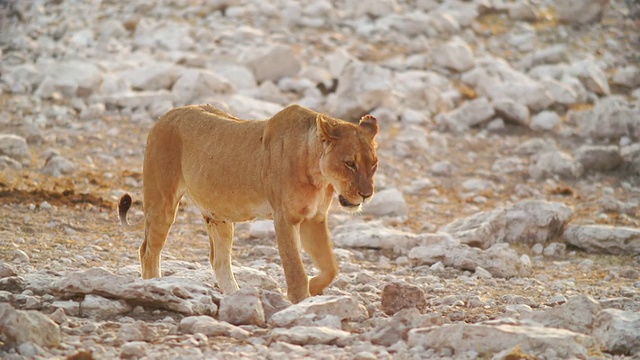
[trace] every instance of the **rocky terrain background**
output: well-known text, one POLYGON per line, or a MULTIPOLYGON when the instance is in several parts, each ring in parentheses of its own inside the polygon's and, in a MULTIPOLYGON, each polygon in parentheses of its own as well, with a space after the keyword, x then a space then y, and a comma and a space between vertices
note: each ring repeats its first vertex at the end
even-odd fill
MULTIPOLYGON (((639 2, 615 0, 419 0, 297 1, 203 0, 120 1, 0 0, 0 357, 7 359, 212 358, 428 359, 435 358, 484 359, 638 358, 640 351, 640 53, 639 2), (137 253, 142 233, 124 233, 115 217, 115 202, 126 191, 136 199, 134 216, 140 216, 141 168, 146 134, 153 121, 174 106, 207 102, 243 118, 266 118, 293 102, 351 121, 371 112, 381 123, 376 197, 358 215, 332 212, 330 223, 342 272, 324 294, 295 305, 288 304, 272 223, 265 221, 237 225, 233 265, 242 290, 222 297, 208 262, 208 243, 203 221, 188 199, 184 199, 163 254, 163 279, 141 281, 137 253)), ((305 257, 310 274, 316 272, 305 257)))

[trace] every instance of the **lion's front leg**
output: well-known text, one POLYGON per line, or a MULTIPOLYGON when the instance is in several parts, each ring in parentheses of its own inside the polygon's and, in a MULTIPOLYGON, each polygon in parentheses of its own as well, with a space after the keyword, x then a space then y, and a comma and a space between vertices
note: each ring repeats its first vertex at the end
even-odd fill
POLYGON ((300 223, 295 223, 285 216, 280 215, 275 217, 274 221, 279 251, 284 271, 288 289, 288 298, 293 303, 297 303, 310 296, 309 291, 309 284, 308 280, 301 257, 299 246, 300 232, 300 223))
POLYGON ((309 285, 310 294, 313 296, 321 294, 324 289, 329 286, 338 273, 338 268, 335 256, 333 252, 333 246, 330 239, 326 219, 307 219, 302 222, 300 226, 301 243, 303 248, 312 258, 316 267, 320 270, 321 273, 311 279, 309 285))

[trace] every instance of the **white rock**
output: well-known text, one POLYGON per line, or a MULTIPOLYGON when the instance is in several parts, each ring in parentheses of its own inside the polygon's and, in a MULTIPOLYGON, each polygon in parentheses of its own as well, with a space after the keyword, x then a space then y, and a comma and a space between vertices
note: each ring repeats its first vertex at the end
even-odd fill
POLYGON ((579 295, 570 298, 566 303, 547 310, 539 311, 534 311, 522 315, 521 319, 529 319, 547 327, 560 328, 583 334, 590 334, 592 330, 594 321, 596 317, 601 310, 600 304, 592 298, 588 296, 579 295))
POLYGON ((593 325, 593 337, 605 346, 605 351, 612 354, 631 355, 640 353, 640 332, 637 330, 640 329, 640 313, 631 311, 624 311, 616 309, 605 309, 598 314, 593 325))
POLYGON ((302 345, 333 344, 337 341, 347 338, 352 335, 346 331, 320 326, 316 327, 306 326, 296 326, 286 329, 278 328, 274 329, 270 332, 270 336, 277 341, 282 341, 293 344, 302 345))
POLYGON ((458 72, 463 72, 473 67, 475 63, 472 50, 465 41, 458 37, 455 37, 445 44, 434 49, 432 53, 432 57, 434 64, 443 67, 454 70, 458 72))
POLYGON ((236 339, 244 339, 248 337, 250 333, 241 328, 225 322, 217 320, 209 316, 203 315, 198 316, 191 316, 183 318, 180 322, 179 327, 179 331, 184 334, 192 334, 201 333, 207 336, 223 336, 232 337, 236 339))
POLYGON ((156 22, 149 17, 144 17, 137 23, 133 37, 133 44, 140 47, 151 48, 159 48, 169 50, 189 50, 196 44, 190 35, 191 27, 186 23, 182 23, 171 21, 156 22))
POLYGON ((528 107, 511 99, 506 98, 504 99, 498 99, 493 101, 492 105, 497 115, 507 122, 513 123, 524 126, 529 126, 529 117, 530 113, 528 107))
POLYGON ((617 85, 625 86, 631 88, 635 88, 640 87, 640 67, 634 65, 630 65, 623 68, 617 69, 615 73, 612 78, 612 82, 617 85))
POLYGON ((511 243, 523 243, 527 244, 540 243, 547 243, 556 240, 562 233, 567 224, 571 220, 574 213, 573 209, 561 203, 536 200, 528 200, 517 203, 506 209, 505 213, 506 221, 506 226, 504 236, 504 241, 511 243))
POLYGON ((0 171, 7 169, 20 170, 23 168, 22 164, 16 160, 7 156, 3 155, 0 155, 0 171))
POLYGON ((504 241, 506 225, 506 218, 503 208, 497 210, 477 213, 469 217, 458 219, 440 228, 439 231, 451 234, 455 238, 461 243, 471 246, 486 249, 496 243, 504 241))
POLYGON ((80 315, 84 317, 89 317, 97 319, 106 319, 113 316, 129 312, 133 308, 123 300, 112 300, 96 295, 88 294, 80 304, 80 315))
POLYGON ((447 261, 447 257, 452 251, 460 246, 460 240, 457 239, 448 234, 443 232, 444 233, 429 234, 425 234, 418 245, 414 247, 409 251, 408 256, 411 259, 416 259, 422 262, 430 265, 435 263, 447 261))
POLYGON ((582 165, 586 172, 595 171, 608 171, 613 170, 622 164, 623 160, 619 147, 614 145, 606 146, 584 145, 577 149, 575 157, 582 165))
POLYGON ((274 290, 274 291, 279 289, 278 283, 266 273, 260 270, 242 266, 234 266, 233 271, 237 281, 241 287, 243 286, 256 287, 261 289, 270 290, 274 290))
POLYGON ((343 320, 361 320, 369 316, 364 306, 359 303, 356 297, 346 296, 329 296, 325 295, 311 297, 289 307, 276 313, 270 318, 269 323, 274 326, 279 327, 308 326, 323 326, 322 323, 326 322, 334 328, 341 329, 340 322, 343 320))
POLYGON ((575 113, 569 112, 569 118, 576 117, 575 121, 580 124, 578 134, 583 137, 598 139, 610 139, 617 140, 624 136, 635 138, 640 138, 640 108, 631 106, 623 96, 609 96, 601 99, 597 102, 592 110, 575 113))
POLYGON ((346 65, 339 77, 338 86, 335 93, 328 96, 327 103, 328 113, 345 120, 354 120, 364 114, 379 106, 383 105, 389 98, 391 87, 392 74, 389 70, 368 62, 352 61, 346 65))
POLYGON ((219 320, 230 323, 234 325, 254 325, 261 326, 265 324, 265 316, 258 288, 252 287, 244 287, 239 290, 225 296, 221 301, 218 313, 219 320))
POLYGON ((69 175, 76 171, 77 167, 74 163, 62 156, 54 154, 47 159, 41 171, 45 174, 55 177, 60 177, 65 175, 69 175))
POLYGON ((257 220, 250 223, 249 228, 249 235, 253 238, 271 238, 275 237, 275 229, 274 224, 272 220, 257 220))
POLYGON ((390 188, 377 192, 370 201, 363 206, 363 213, 378 216, 404 216, 408 214, 408 206, 401 191, 395 188, 390 188))
POLYGON ((454 349, 453 357, 463 354, 468 351, 474 351, 485 354, 494 354, 505 350, 510 351, 517 347, 519 351, 532 356, 543 356, 546 349, 554 349, 556 356, 560 358, 573 358, 588 357, 589 351, 597 345, 596 341, 589 336, 562 329, 556 329, 538 326, 498 325, 474 324, 458 323, 454 324, 414 329, 408 332, 408 345, 412 347, 419 346, 428 347, 440 351, 446 348, 454 349))
POLYGON ((534 115, 529 126, 532 130, 539 131, 550 131, 559 126, 562 121, 560 117, 556 112, 552 111, 543 111, 535 115, 534 115))
POLYGON ((584 24, 599 20, 602 16, 610 1, 596 0, 557 0, 554 4, 559 20, 572 24, 584 24))
POLYGON ((611 93, 607 77, 603 70, 594 62, 590 60, 585 60, 572 64, 570 71, 571 75, 577 76, 587 89, 599 95, 608 95, 611 93))
POLYGON ((294 77, 301 70, 301 63, 292 47, 279 44, 270 44, 258 50, 253 49, 245 53, 242 61, 246 66, 252 70, 256 80, 260 83, 267 80, 276 81, 286 76, 294 77))
POLYGON ((15 160, 21 164, 27 166, 31 163, 31 154, 26 139, 20 136, 12 134, 0 134, 0 155, 3 155, 15 160))
POLYGON ((38 97, 45 98, 50 97, 54 92, 58 92, 65 96, 74 97, 79 96, 86 97, 97 91, 103 77, 102 72, 93 62, 73 60, 59 62, 52 59, 42 58, 37 61, 36 66, 41 73, 46 74, 46 76, 39 86, 35 93, 38 97))
POLYGON ((436 116, 435 119, 439 126, 443 127, 446 130, 454 132, 463 132, 474 126, 479 125, 489 120, 494 116, 495 111, 485 96, 480 98, 466 102, 461 106, 454 110, 447 113, 441 113, 436 116))
POLYGON ((627 255, 629 254, 636 255, 640 254, 640 230, 636 228, 624 227, 618 227, 603 225, 569 225, 564 232, 563 237, 566 242, 572 245, 591 253, 600 253, 620 255, 627 255))
POLYGON ((333 240, 336 245, 342 247, 360 247, 384 249, 392 249, 395 247, 410 248, 419 242, 419 236, 415 234, 386 227, 380 222, 373 221, 371 222, 350 222, 343 225, 336 226, 333 231, 333 240))
POLYGON ((0 303, 0 332, 9 344, 13 344, 18 345, 30 342, 45 347, 55 347, 59 345, 61 341, 60 329, 58 325, 45 315, 36 311, 28 311, 16 310, 10 304, 4 303, 0 303))
POLYGON ((180 73, 180 69, 175 64, 163 62, 158 62, 144 66, 134 67, 114 74, 119 77, 132 86, 133 90, 140 91, 170 89, 172 84, 176 81, 180 73))
POLYGON ((347 2, 346 8, 353 9, 354 16, 358 17, 365 16, 370 16, 374 18, 382 17, 387 15, 392 14, 398 9, 398 5, 395 0, 374 0, 354 1, 352 0, 347 2))
POLYGON ((146 342, 142 341, 131 341, 133 342, 128 342, 122 345, 120 349, 120 358, 141 358, 148 355, 151 345, 146 342))
POLYGON ((545 152, 534 157, 529 168, 529 174, 534 179, 539 180, 555 176, 563 178, 575 179, 581 176, 584 170, 581 164, 571 157, 570 155, 560 151, 552 151, 554 150, 545 152))
POLYGON ((158 333, 155 326, 150 326, 147 322, 139 320, 135 320, 137 321, 123 323, 118 331, 117 335, 119 339, 126 342, 139 341, 146 341, 148 342, 156 340, 158 336, 158 333))
POLYGON ((30 263, 30 259, 27 253, 22 250, 18 249, 15 249, 13 253, 13 261, 16 263, 28 264, 30 263))
POLYGON ((620 152, 621 155, 624 161, 624 166, 629 173, 633 175, 640 175, 640 143, 636 143, 631 145, 623 147, 620 152))
POLYGON ((218 64, 214 64, 209 67, 212 71, 226 79, 233 87, 240 90, 243 89, 254 89, 257 85, 257 81, 252 71, 248 67, 235 64, 222 63, 218 64))
POLYGON ((556 103, 564 105, 572 105, 582 100, 579 93, 569 84, 551 79, 544 79, 540 81, 554 101, 556 103))
POLYGON ((183 104, 195 102, 204 98, 209 98, 218 94, 227 94, 234 91, 233 87, 226 79, 211 71, 198 69, 187 69, 181 73, 171 90, 176 100, 183 104))
MULTIPOLYGON (((53 309, 57 309, 53 312, 57 314, 59 309, 65 316, 59 316, 63 319, 66 319, 66 315, 73 316, 78 316, 80 313, 80 305, 78 302, 70 300, 58 300, 60 301, 55 301, 49 306, 53 309)), ((54 318, 52 313, 52 317, 57 323, 61 323, 54 318)))
POLYGON ((531 110, 535 112, 543 110, 550 106, 554 101, 551 95, 542 84, 533 80, 527 81, 506 81, 492 88, 490 95, 492 99, 498 99, 509 98, 517 102, 525 105, 531 110))
POLYGON ((213 314, 217 311, 217 307, 213 302, 213 298, 218 296, 210 287, 184 279, 180 279, 167 277, 148 280, 134 279, 116 275, 103 268, 92 268, 85 271, 73 272, 52 284, 55 292, 67 295, 98 294, 112 298, 133 301, 139 304, 163 308, 179 312, 187 315, 202 314, 213 314))

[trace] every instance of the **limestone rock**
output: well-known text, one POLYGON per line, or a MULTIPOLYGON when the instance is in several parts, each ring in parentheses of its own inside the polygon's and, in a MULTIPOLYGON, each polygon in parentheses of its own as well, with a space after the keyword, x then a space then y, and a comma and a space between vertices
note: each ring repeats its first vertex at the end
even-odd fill
POLYGON ((566 303, 544 311, 534 311, 521 316, 521 320, 527 318, 537 322, 542 325, 555 328, 560 328, 583 334, 590 334, 595 320, 602 308, 600 304, 592 298, 588 296, 579 295, 570 298, 566 303))
POLYGON ((398 230, 384 226, 381 222, 351 222, 346 224, 337 226, 333 229, 333 241, 337 246, 346 247, 363 247, 385 249, 392 249, 395 247, 410 248, 419 242, 419 236, 415 234, 398 230))
POLYGON ((80 312, 81 316, 99 319, 106 319, 113 316, 129 312, 133 308, 123 300, 112 300, 96 295, 88 294, 80 304, 80 312))
POLYGON ((618 147, 614 145, 606 146, 588 145, 584 145, 576 150, 576 160, 581 163, 586 172, 593 171, 610 171, 615 169, 622 164, 623 160, 622 156, 618 147))
POLYGON ((273 329, 270 334, 273 340, 282 341, 293 344, 302 345, 332 344, 339 340, 349 337, 351 334, 345 331, 321 326, 316 327, 308 326, 295 326, 291 328, 279 328, 273 329))
POLYGON ((258 288, 252 287, 244 287, 239 290, 227 295, 221 300, 218 315, 220 321, 228 322, 233 325, 254 325, 261 326, 265 324, 265 316, 258 288))
POLYGON ((202 314, 213 314, 217 311, 217 307, 213 302, 213 298, 217 297, 211 288, 183 279, 161 278, 148 280, 134 279, 116 275, 102 268, 92 268, 85 271, 73 272, 59 280, 52 286, 55 292, 66 295, 81 295, 94 294, 127 301, 131 301, 140 304, 159 307, 179 312, 187 315, 202 314))
POLYGON ((407 334, 411 329, 437 325, 441 325, 445 322, 445 318, 436 313, 421 314, 417 308, 411 307, 396 312, 390 320, 381 324, 369 332, 365 334, 365 338, 376 344, 387 346, 391 346, 399 341, 407 341, 407 334))
POLYGON ((584 24, 599 20, 602 16, 609 3, 609 0, 559 0, 554 3, 554 5, 558 15, 558 19, 565 22, 573 24, 584 24))
POLYGON ((342 320, 353 320, 365 318, 367 316, 367 312, 363 305, 361 305, 355 297, 345 296, 331 296, 325 295, 311 297, 278 312, 273 315, 269 321, 271 325, 279 327, 308 326, 328 326, 340 329, 342 320))
POLYGON ((634 228, 609 226, 605 225, 569 225, 562 236, 567 243, 591 253, 600 253, 620 255, 624 255, 631 254, 636 255, 640 254, 640 230, 634 228))
POLYGON ((497 115, 507 122, 514 123, 518 125, 525 126, 529 126, 529 114, 530 116, 529 108, 525 105, 517 102, 511 99, 506 98, 504 99, 498 99, 493 101, 492 105, 497 115))
POLYGON ((479 125, 491 119, 495 113, 494 109, 489 102, 487 98, 482 97, 477 99, 469 101, 451 112, 438 114, 435 119, 438 124, 446 130, 454 132, 463 132, 467 130, 471 127, 479 125))
POLYGON ((536 200, 528 200, 517 203, 506 209, 505 215, 506 217, 505 241, 511 243, 522 243, 526 244, 541 243, 545 243, 556 240, 560 236, 571 219, 574 213, 573 209, 561 203, 536 200))
POLYGON ((8 157, 17 161, 23 165, 29 165, 31 162, 31 154, 26 139, 17 135, 11 134, 0 134, 0 154, 8 157))
POLYGON ((595 320, 593 328, 593 337, 595 338, 605 346, 606 352, 615 354, 628 355, 632 355, 640 353, 640 332, 637 331, 640 327, 640 315, 638 312, 626 311, 615 309, 605 309, 598 314, 595 320))
POLYGON ((455 37, 445 44, 434 49, 431 55, 435 64, 439 66, 451 69, 459 72, 463 72, 473 67, 475 63, 472 50, 466 42, 459 37, 455 37))
POLYGON ((363 213, 378 216, 403 216, 408 214, 408 206, 401 191, 395 188, 391 188, 377 192, 369 202, 363 205, 363 213))
POLYGON ((19 345, 30 342, 45 347, 54 347, 60 344, 61 340, 61 335, 59 326, 48 317, 40 312, 16 310, 10 304, 4 303, 0 303, 0 332, 3 336, 11 344, 19 345))
POLYGON ((241 328, 222 321, 219 321, 209 316, 203 315, 191 316, 183 318, 180 322, 178 330, 184 334, 192 334, 201 333, 207 336, 223 336, 232 337, 236 339, 244 339, 249 336, 249 332, 241 328))
POLYGON ((381 308, 384 313, 388 315, 392 315, 403 309, 412 308, 416 308, 422 312, 426 311, 427 303, 424 291, 416 286, 399 282, 393 282, 385 285, 383 288, 381 300, 381 308))
POLYGON ((268 80, 277 81, 286 76, 294 77, 300 71, 301 65, 294 50, 289 46, 278 44, 271 44, 258 51, 251 51, 245 54, 244 64, 253 71, 256 80, 260 83, 268 80))
POLYGON ((551 150, 540 154, 534 157, 529 168, 529 173, 532 178, 538 180, 556 176, 563 178, 574 179, 580 177, 583 173, 584 170, 581 164, 574 159, 567 153, 556 150, 551 150))
POLYGON ((355 61, 351 61, 345 66, 340 75, 336 92, 328 96, 327 101, 327 105, 328 113, 339 118, 350 121, 358 119, 361 115, 369 112, 376 107, 381 106, 389 97, 392 76, 390 71, 374 64, 355 61))
POLYGON ((204 98, 210 97, 216 94, 225 94, 233 92, 233 87, 226 79, 211 71, 198 69, 190 69, 182 72, 173 86, 171 90, 176 100, 183 104, 195 102, 204 98))
POLYGON ((556 329, 538 326, 471 324, 457 323, 453 324, 414 329, 408 332, 408 345, 428 347, 440 351, 446 348, 453 349, 453 355, 459 355, 472 350, 476 352, 489 355, 511 350, 518 347, 520 352, 535 357, 543 355, 546 349, 553 349, 556 358, 588 358, 590 350, 598 344, 592 337, 562 329, 556 329))

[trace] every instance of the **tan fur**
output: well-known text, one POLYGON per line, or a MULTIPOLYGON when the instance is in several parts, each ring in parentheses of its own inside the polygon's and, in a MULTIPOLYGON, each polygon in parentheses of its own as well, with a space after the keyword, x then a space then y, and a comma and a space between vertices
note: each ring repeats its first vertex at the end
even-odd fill
POLYGON ((311 295, 320 294, 334 279, 338 270, 327 226, 327 214, 335 191, 339 196, 340 204, 346 211, 357 211, 365 200, 374 194, 373 177, 377 164, 374 138, 379 130, 376 119, 369 115, 363 117, 358 125, 329 117, 296 105, 288 106, 268 120, 243 121, 209 105, 193 105, 170 110, 152 128, 148 136, 143 169, 144 195, 144 224, 130 225, 125 218, 131 203, 129 195, 122 196, 119 206, 120 220, 127 231, 144 227, 145 235, 139 252, 143 279, 160 277, 160 254, 176 214, 179 201, 184 194, 188 194, 201 210, 206 223, 210 242, 210 259, 218 284, 225 294, 239 289, 231 269, 231 251, 233 236, 233 224, 258 218, 274 220, 278 246, 286 278, 289 299, 295 303, 311 295), (308 280, 300 255, 300 245, 312 258, 321 273, 308 280))

